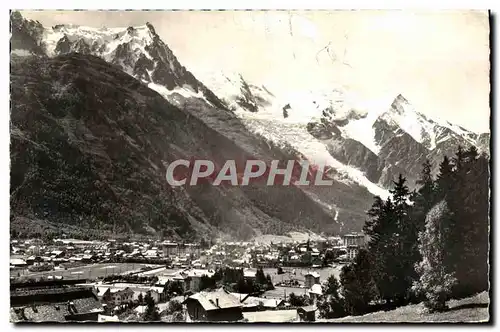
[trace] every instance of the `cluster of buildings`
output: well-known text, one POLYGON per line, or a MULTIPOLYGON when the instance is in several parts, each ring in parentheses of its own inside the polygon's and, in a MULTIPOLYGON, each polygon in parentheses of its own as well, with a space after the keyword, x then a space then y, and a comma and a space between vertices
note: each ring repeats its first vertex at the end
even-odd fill
POLYGON ((40 239, 11 240, 11 256, 10 265, 12 269, 20 268, 30 269, 36 271, 55 269, 59 266, 65 268, 100 262, 139 262, 165 264, 175 268, 215 268, 223 266, 244 267, 303 266, 318 267, 322 265, 327 252, 334 250, 337 261, 346 261, 354 258, 359 248, 363 246, 366 241, 365 235, 358 233, 353 233, 338 237, 333 237, 319 241, 295 242, 263 244, 252 242, 220 242, 207 249, 196 243, 177 243, 168 241, 130 242, 118 242, 114 240, 102 241, 86 241, 74 239, 57 239, 45 244, 40 239))
POLYGON ((310 320, 314 318, 315 302, 323 295, 321 275, 315 270, 324 266, 326 257, 340 263, 354 258, 358 250, 366 244, 364 234, 355 233, 323 240, 281 243, 221 242, 204 248, 199 244, 183 244, 166 241, 133 242, 101 241, 83 241, 72 239, 55 240, 50 243, 44 243, 39 240, 11 240, 11 276, 17 271, 24 271, 23 275, 28 277, 33 272, 77 266, 90 267, 99 262, 156 262, 156 268, 126 273, 140 278, 133 278, 129 280, 93 278, 89 275, 82 275, 80 280, 46 279, 22 283, 18 277, 11 284, 11 321, 66 321, 71 320, 116 321, 119 313, 132 309, 139 313, 144 311, 144 298, 149 295, 162 313, 173 299, 182 304, 182 316, 185 321, 209 320, 218 321, 263 321, 266 311, 272 316, 275 310, 287 311, 291 320, 310 320), (202 278, 212 278, 217 268, 243 268, 244 280, 255 280, 257 268, 264 268, 268 271, 280 271, 281 267, 286 268, 289 274, 297 268, 301 271, 300 283, 288 275, 279 282, 278 272, 273 272, 273 283, 278 289, 258 294, 239 294, 222 287, 209 291, 202 288, 202 278), (291 292, 307 296, 313 304, 293 309, 287 299, 291 292), (173 291, 167 287, 173 282, 180 288, 173 291))

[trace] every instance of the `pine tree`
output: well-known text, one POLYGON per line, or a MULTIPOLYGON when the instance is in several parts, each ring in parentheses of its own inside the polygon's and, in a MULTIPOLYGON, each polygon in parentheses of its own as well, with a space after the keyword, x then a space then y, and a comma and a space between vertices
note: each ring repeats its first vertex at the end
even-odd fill
POLYGON ((340 276, 340 282, 342 286, 342 293, 345 303, 345 309, 348 314, 355 315, 364 314, 367 310, 371 301, 375 299, 377 294, 375 282, 372 277, 372 268, 371 263, 373 260, 365 249, 361 249, 355 259, 354 262, 343 267, 340 276))
POLYGON ((144 298, 144 299, 146 303, 146 309, 142 318, 146 321, 159 321, 160 319, 160 315, 153 298, 152 297, 148 292, 144 298))
POLYGON ((416 269, 420 276, 418 281, 415 282, 414 289, 425 296, 426 300, 424 302, 425 306, 431 311, 441 311, 446 309, 446 301, 451 293, 452 287, 456 280, 451 272, 447 271, 444 263, 447 252, 444 234, 446 230, 442 226, 442 220, 448 218, 450 213, 448 209, 446 201, 443 200, 430 210, 427 216, 425 230, 421 232, 419 238, 420 242, 419 249, 423 260, 416 264, 416 269))
POLYGON ((453 166, 450 160, 447 156, 443 156, 443 160, 439 166, 439 172, 436 183, 437 189, 437 195, 438 195, 437 199, 443 199, 445 196, 451 189, 453 181, 452 177, 453 175, 453 166))
POLYGON ((275 288, 273 284, 271 276, 268 273, 266 276, 266 284, 267 288, 265 289, 270 290, 274 290, 275 288))
MULTIPOLYGON (((400 304, 404 304, 412 298, 411 290, 411 286, 418 276, 415 270, 415 263, 420 260, 420 256, 417 245, 419 232, 423 227, 422 222, 415 218, 412 207, 410 204, 411 194, 406 184, 406 180, 401 174, 397 181, 394 188, 391 192, 395 203, 395 215, 398 230, 396 240, 400 245, 396 245, 397 266, 395 270, 395 300, 400 304)), ((425 178, 430 174, 430 164, 426 165, 424 162, 424 166, 425 178)), ((424 179, 430 183, 433 179, 424 179)))
POLYGON ((404 177, 400 175, 394 183, 394 187, 390 192, 393 196, 384 201, 377 196, 372 207, 368 212, 370 219, 365 222, 364 231, 370 238, 368 246, 373 259, 372 272, 380 296, 388 303, 404 304, 412 298, 411 287, 414 280, 418 277, 414 269, 415 263, 419 260, 419 256, 417 244, 418 232, 423 222, 414 217, 410 201, 414 196, 409 190, 404 177))
POLYGON ((267 280, 262 268, 263 267, 259 267, 256 272, 256 283, 259 285, 265 286, 267 284, 267 280))
POLYGON ((373 277, 376 283, 377 288, 381 298, 388 302, 392 301, 394 288, 392 287, 393 273, 393 267, 397 262, 394 255, 394 242, 393 235, 397 232, 394 214, 394 205, 390 196, 385 202, 380 197, 376 197, 373 206, 368 212, 370 219, 366 222, 364 230, 370 238, 368 245, 368 249, 371 254, 373 263, 371 267, 373 277))
POLYGON ((427 159, 422 165, 422 172, 419 178, 416 182, 417 186, 419 186, 416 197, 416 205, 423 207, 426 214, 434 204, 436 192, 436 185, 433 178, 432 173, 432 165, 428 159, 427 159))
POLYGON ((326 284, 323 288, 323 296, 318 302, 318 308, 321 318, 334 318, 341 317, 345 316, 344 300, 340 296, 340 283, 334 275, 331 275, 328 279, 326 284))
POLYGON ((457 202, 455 208, 458 212, 456 224, 455 239, 461 237, 460 246, 456 249, 455 266, 457 270, 458 290, 459 296, 466 296, 488 288, 488 240, 489 218, 489 168, 486 156, 479 156, 474 146, 462 153, 461 169, 458 173, 457 189, 453 192, 457 202))
POLYGON ((470 249, 472 249, 469 256, 473 263, 471 274, 472 283, 476 286, 474 291, 478 292, 489 289, 489 241, 490 219, 490 190, 489 185, 490 177, 488 157, 483 153, 475 161, 474 166, 471 171, 471 189, 470 194, 466 200, 466 204, 470 209, 470 220, 472 224, 470 228, 472 232, 471 239, 471 243, 474 244, 470 249))

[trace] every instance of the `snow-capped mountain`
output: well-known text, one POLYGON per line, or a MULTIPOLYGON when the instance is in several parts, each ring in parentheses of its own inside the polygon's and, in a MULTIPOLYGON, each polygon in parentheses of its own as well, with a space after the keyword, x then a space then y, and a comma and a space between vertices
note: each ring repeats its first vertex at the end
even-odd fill
POLYGON ((354 182, 365 187, 373 194, 386 196, 393 179, 400 172, 408 176, 410 184, 414 184, 416 177, 425 158, 429 158, 436 168, 444 154, 452 155, 459 144, 465 147, 475 145, 482 151, 488 152, 489 134, 478 134, 439 119, 431 119, 416 110, 406 98, 400 94, 392 100, 362 101, 354 92, 348 91, 339 86, 333 88, 291 92, 286 95, 275 94, 266 87, 264 95, 256 84, 252 84, 239 75, 235 75, 236 79, 230 79, 228 74, 212 73, 203 75, 204 81, 219 97, 237 107, 232 108, 250 129, 274 142, 291 144, 294 148, 313 162, 329 165, 338 171, 337 178, 348 183, 354 182), (236 102, 241 99, 261 101, 248 106, 236 102))
MULTIPOLYGON (((459 144, 466 146, 474 144, 483 149, 489 147, 489 134, 476 134, 443 121, 431 120, 415 110, 402 95, 386 100, 366 101, 341 86, 315 87, 309 91, 290 91, 278 94, 264 82, 254 83, 237 73, 209 72, 192 74, 181 64, 167 45, 160 38, 151 24, 135 27, 102 29, 69 25, 43 27, 40 23, 27 20, 12 13, 11 56, 37 55, 50 57, 75 52, 99 57, 146 84, 184 112, 202 121, 210 130, 203 127, 203 134, 191 136, 205 140, 202 146, 220 159, 234 157, 236 153, 227 155, 220 145, 209 139, 216 133, 222 136, 227 147, 243 155, 282 159, 297 153, 314 163, 329 166, 329 174, 335 180, 334 187, 301 189, 317 204, 305 204, 303 210, 311 216, 319 209, 335 216, 333 230, 359 230, 373 195, 386 197, 392 180, 400 173, 406 175, 412 186, 426 157, 436 165, 445 154, 452 155, 459 144)), ((220 198, 209 206, 220 206, 220 210, 210 212, 219 215, 221 221, 236 219, 246 220, 240 231, 248 234, 248 225, 254 229, 268 225, 283 225, 283 219, 292 224, 306 221, 304 217, 288 211, 277 217, 270 212, 283 206, 282 197, 302 198, 302 192, 288 191, 275 191, 271 188, 266 191, 246 192, 224 198, 226 206, 221 203, 226 194, 213 190, 210 195, 220 198)), ((189 150, 191 145, 198 146, 199 141, 181 147, 172 144, 172 149, 189 150)), ((323 213, 307 221, 328 219, 323 213)), ((319 220, 315 226, 324 227, 319 220)), ((202 193, 196 193, 203 200, 202 193)))
POLYGON ((19 32, 14 35, 23 37, 14 39, 17 40, 15 47, 10 46, 15 54, 24 49, 25 54, 34 53, 33 48, 38 54, 42 49, 44 54, 50 57, 75 52, 97 56, 112 64, 117 65, 125 72, 148 84, 168 99, 173 98, 176 93, 184 96, 201 98, 218 108, 227 108, 205 85, 198 80, 183 66, 179 62, 171 50, 160 38, 151 24, 147 22, 144 26, 119 28, 96 28, 73 25, 58 25, 51 27, 43 27, 40 23, 29 20, 25 20, 13 13, 12 27, 19 32))
POLYGON ((252 112, 257 112, 261 109, 265 109, 272 105, 275 97, 264 85, 260 85, 260 86, 248 83, 244 77, 240 74, 232 73, 225 73, 221 71, 215 73, 211 72, 205 73, 197 73, 197 77, 205 83, 216 95, 221 97, 231 110, 235 111, 240 110, 244 110, 252 112))

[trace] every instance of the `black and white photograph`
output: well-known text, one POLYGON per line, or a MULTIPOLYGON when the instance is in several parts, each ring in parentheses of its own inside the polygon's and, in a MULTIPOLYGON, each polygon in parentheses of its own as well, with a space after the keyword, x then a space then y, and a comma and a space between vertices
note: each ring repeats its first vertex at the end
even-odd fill
POLYGON ((491 169, 490 26, 492 14, 487 10, 289 10, 25 10, 10 10, 9 137, 10 173, 4 184, 9 188, 10 323, 84 323, 242 324, 455 323, 491 323, 491 169))

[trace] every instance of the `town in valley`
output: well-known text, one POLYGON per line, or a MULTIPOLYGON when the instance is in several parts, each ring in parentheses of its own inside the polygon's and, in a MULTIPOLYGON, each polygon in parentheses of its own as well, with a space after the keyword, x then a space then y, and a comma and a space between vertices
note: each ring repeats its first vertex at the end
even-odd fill
POLYGON ((89 241, 68 238, 51 240, 31 239, 15 239, 11 241, 10 273, 11 277, 11 319, 16 322, 23 321, 93 321, 97 322, 161 320, 168 322, 225 321, 270 322, 316 321, 317 315, 316 299, 322 296, 322 286, 330 275, 338 276, 343 265, 355 257, 357 251, 365 244, 365 236, 361 233, 352 233, 342 236, 300 241, 260 243, 255 242, 179 243, 171 241, 126 242, 125 240, 89 241))

